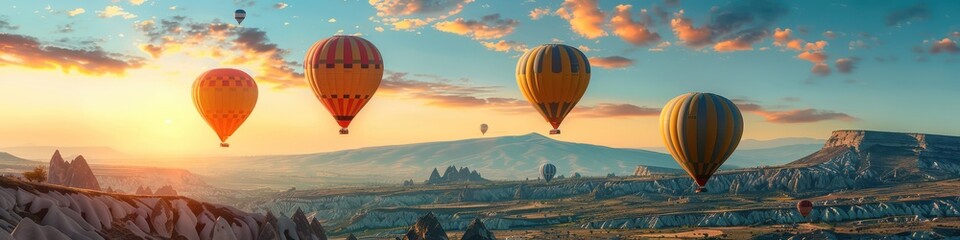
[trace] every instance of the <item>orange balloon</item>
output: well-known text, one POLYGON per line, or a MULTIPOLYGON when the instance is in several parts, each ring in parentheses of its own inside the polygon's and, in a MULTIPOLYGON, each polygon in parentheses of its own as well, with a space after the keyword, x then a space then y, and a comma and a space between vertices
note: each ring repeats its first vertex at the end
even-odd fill
POLYGON ((229 68, 220 68, 207 71, 197 77, 193 85, 193 99, 197 110, 219 137, 221 142, 221 147, 230 147, 226 141, 244 122, 255 107, 258 97, 258 90, 257 85, 253 78, 243 71, 229 68))
POLYGON ((347 128, 355 117, 375 93, 380 85, 384 71, 383 60, 379 51, 372 43, 360 37, 354 36, 337 35, 317 42, 307 52, 304 62, 304 72, 315 95, 331 114, 341 127, 340 134, 348 134, 347 128))

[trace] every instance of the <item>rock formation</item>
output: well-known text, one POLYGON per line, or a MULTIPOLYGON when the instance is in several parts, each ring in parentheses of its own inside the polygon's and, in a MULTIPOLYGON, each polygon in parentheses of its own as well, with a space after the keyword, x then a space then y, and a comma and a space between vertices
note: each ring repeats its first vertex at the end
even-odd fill
POLYGON ((71 162, 64 161, 58 149, 53 155, 50 161, 48 171, 48 176, 47 183, 56 184, 71 187, 82 188, 96 190, 101 190, 96 177, 93 173, 88 164, 81 154, 71 162))
POLYGON ((639 165, 641 166, 637 166, 634 172, 634 176, 648 176, 652 175, 651 171, 645 166, 639 165))
POLYGON ((178 196, 178 193, 171 187, 173 186, 166 185, 162 187, 157 189, 155 193, 152 195, 161 196, 178 196))
POLYGON ((493 233, 494 232, 489 231, 480 219, 476 217, 467 228, 461 240, 496 240, 496 238, 493 233))
POLYGON ((315 217, 312 222, 308 221, 303 211, 299 207, 291 218, 296 227, 296 233, 300 239, 310 239, 327 240, 325 231, 316 219, 315 217))
POLYGON ((429 213, 417 219, 415 224, 411 226, 408 232, 404 235, 403 240, 448 240, 448 237, 440 223, 432 213, 429 213))
POLYGON ((358 240, 352 233, 351 234, 350 233, 346 239, 347 240, 358 240))
POLYGON ((468 167, 464 167, 457 170, 456 166, 449 166, 441 177, 436 168, 433 170, 429 179, 424 182, 427 184, 441 184, 463 182, 489 182, 485 179, 476 171, 471 171, 468 167))
POLYGON ((135 193, 137 195, 143 195, 147 196, 149 195, 153 195, 153 191, 150 188, 150 187, 143 188, 142 186, 139 186, 135 193))

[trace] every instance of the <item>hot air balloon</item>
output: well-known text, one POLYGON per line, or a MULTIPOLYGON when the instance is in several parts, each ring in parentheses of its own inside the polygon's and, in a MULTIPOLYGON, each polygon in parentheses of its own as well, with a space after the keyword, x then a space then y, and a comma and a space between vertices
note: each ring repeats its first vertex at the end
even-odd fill
POLYGON ((193 85, 193 98, 195 106, 200 114, 217 134, 221 142, 221 147, 230 147, 226 141, 243 123, 255 107, 258 97, 258 90, 257 85, 253 78, 243 71, 229 68, 219 68, 207 71, 197 77, 193 85))
POLYGON ((813 209, 813 205, 810 201, 806 200, 802 200, 797 203, 797 209, 803 217, 807 217, 812 210, 813 209))
POLYGON ((483 135, 485 135, 485 134, 488 130, 489 129, 488 125, 484 123, 480 125, 480 130, 483 135))
POLYGON ((555 165, 548 163, 541 165, 540 170, 541 175, 545 181, 549 182, 552 180, 556 173, 556 169, 555 165))
POLYGON ((665 105, 660 115, 660 130, 666 147, 673 157, 686 172, 695 180, 699 187, 696 192, 706 192, 705 186, 708 180, 726 159, 733 153, 740 141, 743 130, 743 121, 741 113, 735 104, 722 96, 710 93, 687 93, 675 98, 665 105))
POLYGON ((358 113, 376 92, 380 84, 384 71, 383 60, 379 51, 372 43, 360 37, 353 36, 338 35, 316 42, 307 53, 304 62, 304 71, 309 84, 318 100, 324 105, 341 127, 340 134, 348 134, 348 126, 358 113))
POLYGON ((245 10, 241 9, 237 9, 235 12, 235 18, 239 25, 240 25, 245 18, 246 14, 245 10))
POLYGON ((528 51, 519 59, 516 70, 516 77, 519 88, 525 97, 534 107, 553 127, 549 134, 560 134, 559 127, 564 119, 571 111, 582 97, 589 83, 591 70, 589 62, 586 56, 576 48, 561 44, 545 44, 528 51))

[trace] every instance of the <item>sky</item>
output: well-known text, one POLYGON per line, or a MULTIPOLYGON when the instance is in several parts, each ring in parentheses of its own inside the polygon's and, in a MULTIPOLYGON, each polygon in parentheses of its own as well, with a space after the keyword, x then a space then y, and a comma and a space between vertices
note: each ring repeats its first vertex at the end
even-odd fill
POLYGON ((0 141, 0 146, 109 146, 129 154, 162 156, 177 155, 247 155, 321 152, 372 146, 537 133, 545 134, 551 128, 525 100, 517 88, 514 70, 518 56, 539 44, 560 43, 576 47, 588 56, 594 71, 586 94, 561 127, 563 134, 550 136, 559 140, 629 148, 662 147, 657 121, 661 106, 674 97, 687 92, 712 92, 734 100, 745 114, 744 138, 827 137, 836 129, 863 129, 960 135, 960 111, 948 110, 960 91, 959 22, 959 1, 688 1, 542 0, 508 1, 491 0, 197 1, 142 0, 84 1, 1 1, 0 6, 0 141), (386 72, 378 93, 351 124, 351 135, 337 135, 338 126, 307 87, 301 66, 305 52, 313 43, 336 34, 359 35, 375 44, 384 57, 386 72), (191 84, 200 73, 220 66, 241 69, 257 79, 260 95, 255 111, 229 140, 232 148, 220 148, 216 135, 198 115, 191 98, 191 84), (240 26, 232 17, 235 9, 246 9, 247 17, 240 26), (486 137, 479 134, 480 123, 491 125, 486 137))

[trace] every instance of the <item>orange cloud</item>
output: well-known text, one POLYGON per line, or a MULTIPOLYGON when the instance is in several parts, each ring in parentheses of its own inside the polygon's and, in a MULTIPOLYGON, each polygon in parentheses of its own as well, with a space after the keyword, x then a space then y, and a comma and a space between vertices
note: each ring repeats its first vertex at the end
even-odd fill
POLYGON ((283 58, 290 52, 280 48, 269 40, 265 32, 254 28, 241 28, 234 25, 219 22, 205 23, 192 22, 184 17, 174 17, 167 19, 161 19, 159 25, 153 20, 142 21, 135 24, 135 28, 145 34, 149 39, 148 43, 140 45, 140 49, 156 58, 170 53, 179 52, 201 57, 210 56, 220 59, 225 63, 233 65, 250 64, 256 66, 256 78, 258 82, 272 83, 277 88, 300 87, 306 86, 302 73, 296 72, 295 68, 301 66, 296 62, 287 61, 283 58))
POLYGON ((536 9, 531 10, 529 14, 529 17, 533 20, 538 20, 544 16, 549 15, 550 13, 550 9, 548 8, 534 8, 536 9))
POLYGON ((462 18, 458 18, 452 21, 439 22, 433 26, 440 31, 452 33, 459 35, 469 36, 475 39, 492 39, 501 38, 513 32, 515 28, 519 23, 517 20, 509 19, 501 19, 499 14, 493 14, 491 15, 483 16, 480 21, 470 20, 465 20, 462 18))
MULTIPOLYGON (((614 34, 618 36, 625 41, 636 46, 646 45, 660 40, 660 36, 655 32, 651 32, 647 26, 648 22, 641 21, 635 22, 631 15, 631 5, 619 5, 615 8, 615 12, 611 22, 614 34)), ((649 18, 645 10, 641 10, 641 14, 645 15, 649 18)))
POLYGON ((816 64, 819 63, 823 63, 828 57, 825 53, 821 52, 815 52, 805 51, 796 56, 798 57, 797 58, 809 61, 816 64))
POLYGON ((758 115, 764 118, 767 122, 787 124, 788 123, 808 123, 831 120, 848 121, 857 121, 858 119, 848 114, 830 111, 809 108, 805 109, 784 110, 782 111, 768 110, 756 103, 742 99, 733 99, 732 101, 736 104, 741 111, 750 112, 758 115))
POLYGON ((488 49, 501 52, 508 52, 512 51, 523 52, 527 51, 528 49, 527 45, 514 41, 510 41, 500 40, 497 42, 485 42, 481 41, 481 44, 485 46, 488 49))
POLYGON ((943 53, 956 53, 960 52, 960 48, 958 48, 957 43, 952 40, 948 38, 945 38, 939 41, 938 41, 931 46, 930 53, 934 54, 943 53))
POLYGON ((675 18, 671 20, 671 27, 677 37, 686 45, 692 47, 699 48, 709 44, 712 42, 712 33, 709 27, 694 27, 691 20, 683 16, 684 11, 682 10, 675 15, 675 18))
POLYGON ((611 56, 609 57, 593 57, 589 58, 589 62, 591 66, 609 69, 621 68, 625 68, 633 65, 634 61, 630 59, 624 57, 618 56, 611 56))
POLYGON ((14 65, 38 69, 60 69, 66 73, 74 71, 84 74, 97 76, 107 74, 124 75, 126 70, 143 67, 142 59, 115 53, 107 52, 96 46, 91 46, 84 49, 75 49, 49 45, 42 43, 37 39, 29 36, 5 33, 0 33, 0 65, 14 65))
POLYGON ((561 4, 561 8, 554 13, 570 23, 572 31, 588 39, 594 39, 609 35, 602 27, 606 15, 599 9, 598 0, 566 0, 561 4))
POLYGON ((474 2, 474 0, 369 0, 369 4, 377 10, 377 16, 382 18, 378 21, 393 27, 394 30, 405 30, 412 31, 435 21, 445 19, 461 12, 467 4, 474 2))

